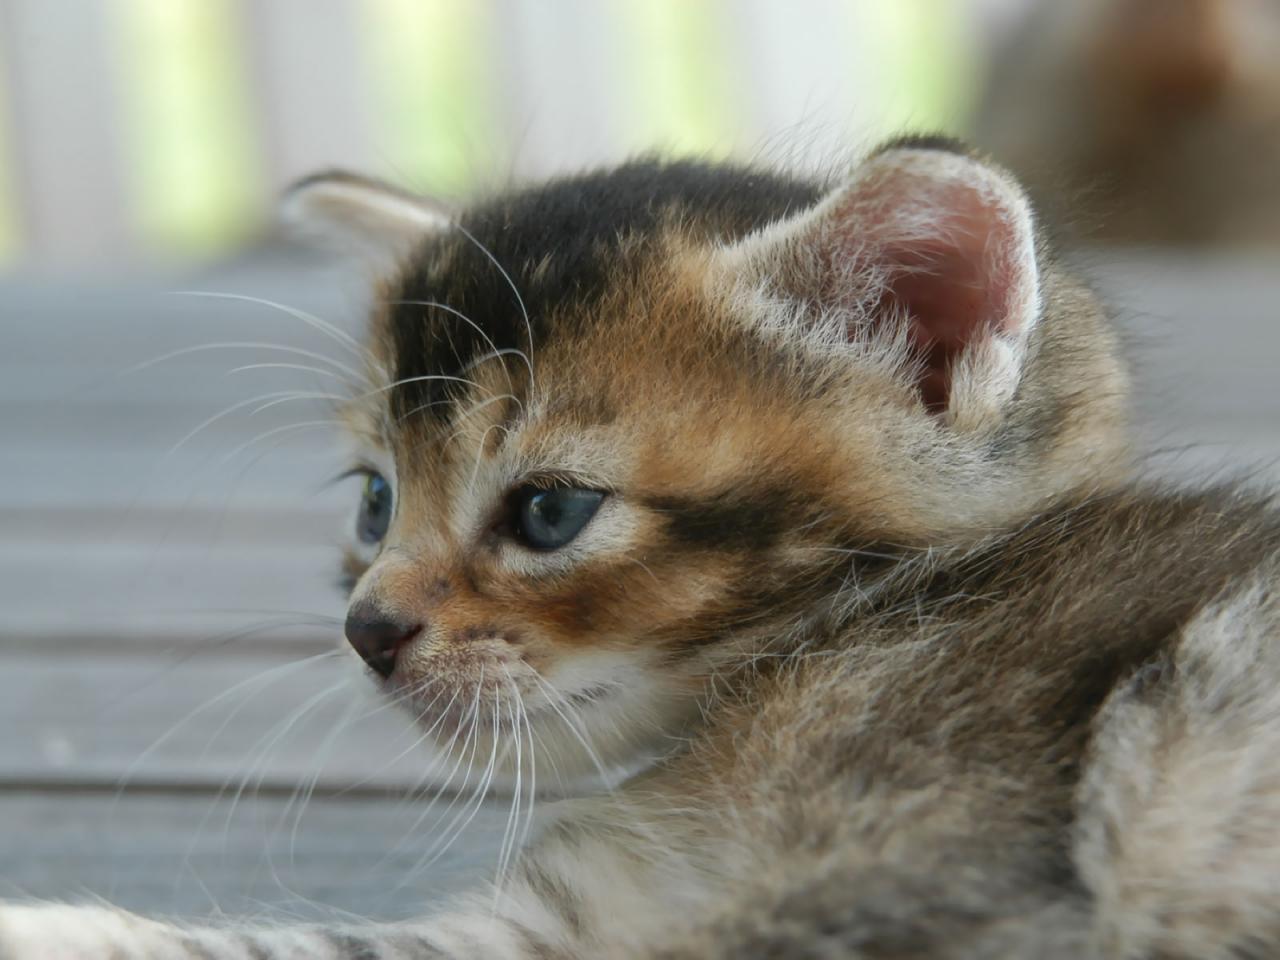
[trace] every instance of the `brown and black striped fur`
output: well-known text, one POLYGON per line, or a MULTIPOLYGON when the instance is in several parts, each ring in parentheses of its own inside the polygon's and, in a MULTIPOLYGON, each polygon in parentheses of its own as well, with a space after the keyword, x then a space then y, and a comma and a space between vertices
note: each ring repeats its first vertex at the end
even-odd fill
POLYGON ((0 956, 751 958, 1272 957, 1280 950, 1280 604, 1275 595, 1280 524, 1268 501, 1227 487, 1179 492, 1136 480, 1125 428, 1126 380, 1114 330, 1091 293, 1054 263, 1009 177, 955 145, 926 139, 893 143, 865 160, 846 186, 811 184, 760 171, 648 161, 517 191, 448 217, 362 180, 312 181, 311 213, 357 205, 365 233, 387 203, 388 258, 370 329, 370 385, 347 409, 362 463, 395 476, 396 513, 378 549, 352 549, 353 601, 421 624, 384 682, 425 710, 448 690, 480 705, 472 716, 445 708, 441 737, 463 729, 508 774, 535 764, 566 791, 602 761, 615 789, 560 802, 558 819, 517 857, 494 893, 461 896, 441 915, 387 929, 180 930, 96 908, 0 907, 0 956), (605 491, 602 508, 564 550, 538 555, 513 544, 507 518, 512 493, 532 479, 605 491), (520 703, 530 749, 518 760, 502 712, 520 703))

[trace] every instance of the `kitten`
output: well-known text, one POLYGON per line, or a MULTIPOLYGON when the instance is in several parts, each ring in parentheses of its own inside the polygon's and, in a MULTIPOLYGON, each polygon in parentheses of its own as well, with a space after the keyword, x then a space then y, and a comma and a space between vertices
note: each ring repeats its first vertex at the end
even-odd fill
POLYGON ((1228 489, 1172 493, 1133 481, 1125 426, 1126 380, 1113 330, 1093 297, 1043 247, 1024 194, 1009 176, 951 142, 925 138, 889 143, 830 188, 749 169, 649 160, 517 191, 448 217, 429 203, 356 177, 326 175, 300 185, 287 200, 292 217, 387 253, 392 260, 371 321, 369 387, 346 410, 367 482, 348 565, 353 581, 347 636, 387 694, 408 699, 443 746, 462 734, 475 775, 563 779, 627 769, 616 789, 562 803, 557 820, 514 858, 496 888, 461 895, 436 917, 377 927, 175 927, 100 907, 9 905, 0 908, 0 958, 719 958, 1262 957, 1280 951, 1280 602, 1275 593, 1280 523, 1265 504, 1228 489))
POLYGON ((1219 245, 1280 243, 1280 5, 1275 0, 1077 0, 1041 3, 996 55, 977 123, 977 140, 1018 173, 1039 199, 1059 203, 1081 239, 1134 244, 1219 245))

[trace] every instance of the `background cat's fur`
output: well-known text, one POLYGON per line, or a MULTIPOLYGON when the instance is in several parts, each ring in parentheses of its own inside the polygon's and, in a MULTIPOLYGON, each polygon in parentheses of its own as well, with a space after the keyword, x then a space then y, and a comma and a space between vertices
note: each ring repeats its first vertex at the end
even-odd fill
POLYGON ((1280 526, 1266 502, 1226 488, 1185 494, 1135 484, 1124 430, 1125 380, 1114 333, 1094 299, 1042 247, 1020 189, 1002 172, 950 143, 916 139, 887 146, 830 189, 747 171, 648 162, 515 193, 464 212, 455 228, 436 208, 355 178, 318 179, 294 196, 295 213, 385 236, 392 262, 373 324, 370 388, 347 411, 364 460, 397 480, 398 515, 380 549, 350 554, 355 600, 422 620, 423 630, 398 656, 391 690, 413 696, 459 688, 499 719, 451 715, 480 759, 522 772, 535 752, 567 779, 599 760, 644 769, 614 793, 574 800, 492 890, 461 897, 443 916, 386 928, 184 930, 94 908, 0 908, 0 956, 239 957, 1266 957, 1280 950, 1280 714, 1274 589, 1280 526), (547 474, 611 493, 578 541, 550 555, 518 550, 502 530, 502 508, 512 483, 547 474), (522 689, 529 751, 505 749, 523 728, 498 714, 530 670, 581 715, 577 727, 551 709, 555 695, 533 681, 522 689))
POLYGON ((1049 0, 1038 4, 995 54, 975 125, 976 140, 1013 169, 1037 200, 1062 221, 1063 233, 1078 242, 1226 247, 1280 242, 1280 63, 1274 54, 1280 35, 1280 6, 1270 0, 1049 0))

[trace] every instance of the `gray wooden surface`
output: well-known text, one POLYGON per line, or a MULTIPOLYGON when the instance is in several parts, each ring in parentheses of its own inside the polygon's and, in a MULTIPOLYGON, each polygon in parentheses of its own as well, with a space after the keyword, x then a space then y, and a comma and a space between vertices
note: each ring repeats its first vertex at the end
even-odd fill
MULTIPOLYGON (((359 278, 307 258, 270 253, 197 275, 87 280, 7 278, 0 287, 0 896, 100 897, 150 912, 401 917, 492 868, 507 808, 501 796, 484 805, 465 835, 427 868, 422 863, 460 808, 447 793, 432 802, 431 755, 415 744, 406 720, 374 701, 340 642, 341 598, 334 587, 337 533, 358 494, 355 484, 324 485, 341 467, 327 426, 290 427, 331 416, 323 401, 301 401, 232 411, 177 448, 178 440, 219 411, 251 397, 286 390, 326 392, 340 386, 334 378, 282 367, 228 372, 250 363, 318 363, 278 349, 234 347, 192 351, 137 370, 148 359, 209 343, 260 342, 308 350, 351 363, 341 346, 283 312, 250 302, 172 295, 171 290, 203 290, 274 299, 356 331, 363 305, 359 278)), ((1121 312, 1140 364, 1139 420, 1154 472, 1197 477, 1249 470, 1262 480, 1278 477, 1280 392, 1274 372, 1280 359, 1280 287, 1275 257, 1130 256, 1090 258, 1089 268, 1121 312)))

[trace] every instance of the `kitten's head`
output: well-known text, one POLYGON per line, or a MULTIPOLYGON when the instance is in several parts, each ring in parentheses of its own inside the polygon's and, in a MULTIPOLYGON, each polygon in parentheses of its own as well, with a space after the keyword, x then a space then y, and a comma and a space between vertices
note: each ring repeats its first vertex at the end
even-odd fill
POLYGON ((961 545, 1017 522, 1067 491, 1110 482, 1121 459, 1123 379, 1112 336, 1092 299, 1042 255, 1026 199, 1008 176, 946 142, 901 141, 876 152, 830 190, 757 171, 699 164, 643 162, 511 193, 448 218, 426 202, 352 177, 313 178, 288 197, 293 216, 382 245, 393 254, 371 323, 370 390, 352 399, 347 415, 368 480, 348 564, 353 582, 347 635, 372 668, 447 743, 461 727, 537 745, 566 776, 595 762, 625 766, 652 754, 697 716, 717 678, 871 602, 899 558, 929 547, 961 545))

